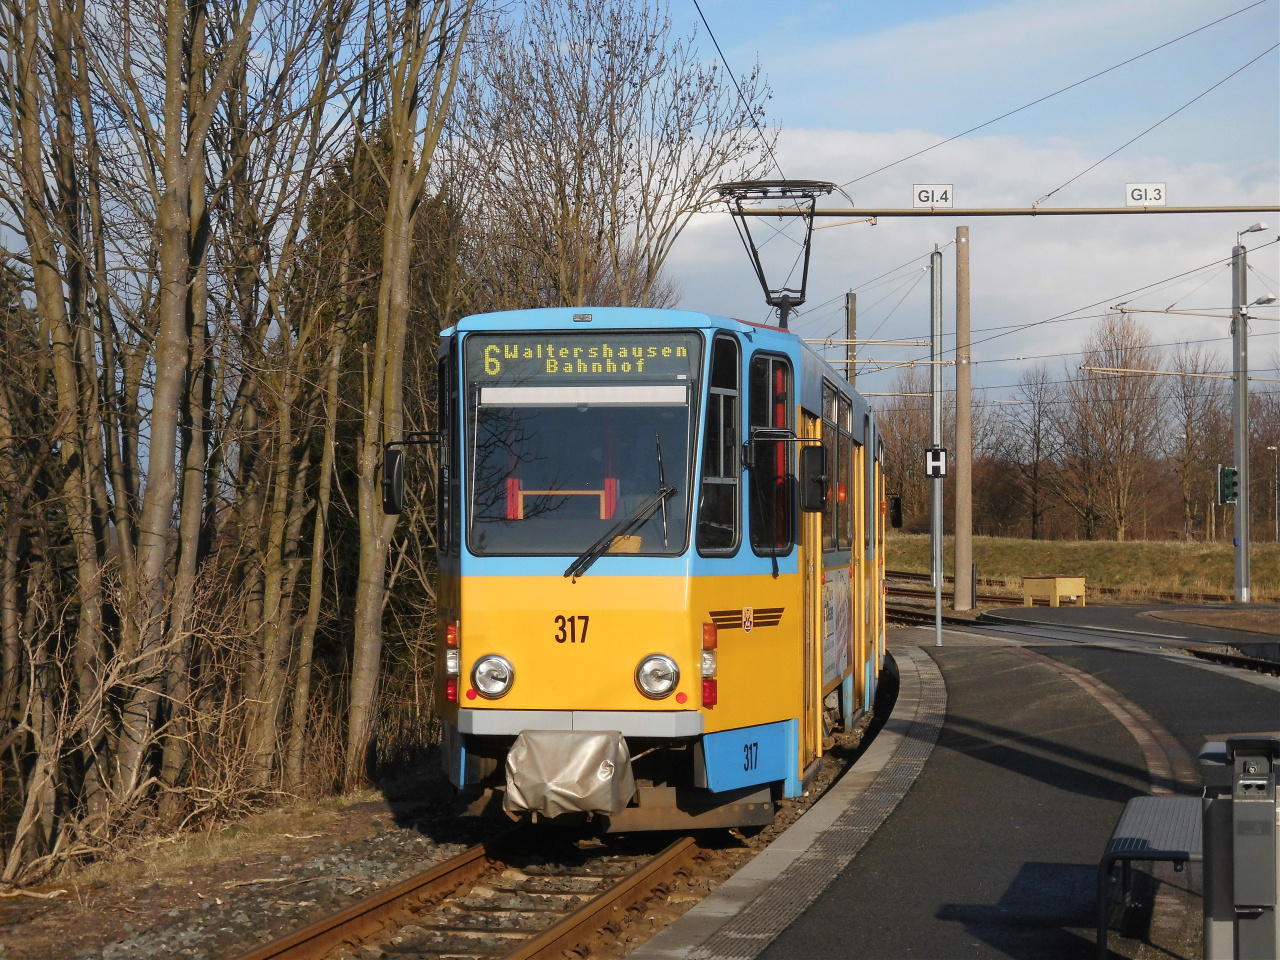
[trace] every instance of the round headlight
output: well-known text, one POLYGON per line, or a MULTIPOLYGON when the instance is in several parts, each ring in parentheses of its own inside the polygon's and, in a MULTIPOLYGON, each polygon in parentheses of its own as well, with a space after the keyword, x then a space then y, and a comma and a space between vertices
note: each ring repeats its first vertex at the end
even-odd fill
POLYGON ((514 676, 513 668, 509 661, 499 655, 487 655, 477 660, 472 671, 472 685, 481 696, 492 699, 505 695, 511 687, 514 676))
POLYGON ((645 696, 655 699, 666 697, 674 691, 679 681, 679 669, 676 663, 668 656, 657 654, 644 658, 638 666, 635 675, 638 688, 645 696))

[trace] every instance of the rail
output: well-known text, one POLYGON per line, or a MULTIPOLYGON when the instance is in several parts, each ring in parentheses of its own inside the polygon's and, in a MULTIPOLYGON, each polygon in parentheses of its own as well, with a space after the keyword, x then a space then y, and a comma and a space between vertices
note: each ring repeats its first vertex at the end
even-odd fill
POLYGON ((1225 665, 1233 666, 1251 670, 1273 676, 1280 676, 1280 663, 1269 660, 1239 655, 1228 654, 1201 648, 1188 648, 1187 652, 1200 659, 1225 665))
MULTIPOLYGON (((1091 594, 1138 599, 1146 599, 1179 603, 1233 603, 1233 596, 1226 593, 1154 591, 1149 590, 1143 591, 1109 587, 1089 587, 1091 594)), ((896 580, 914 582, 929 582, 930 574, 907 571, 886 570, 884 575, 887 580, 896 580)), ((978 579, 979 586, 1008 587, 1005 579, 978 579)), ((1008 602, 1010 598, 994 597, 992 602, 1008 602)), ((949 575, 944 577, 944 583, 952 582, 954 578, 949 575)), ((1019 597, 1015 602, 1020 606, 1022 601, 1019 597)))
MULTIPOLYGON (((685 872, 703 853, 692 837, 683 837, 617 877, 601 865, 616 866, 616 858, 603 857, 584 872, 549 870, 542 874, 509 869, 508 860, 532 837, 529 828, 517 828, 495 839, 471 848, 456 857, 243 955, 239 960, 324 960, 340 947, 395 938, 397 927, 446 940, 453 936, 465 939, 465 955, 508 960, 560 960, 566 952, 584 943, 631 908, 665 889, 664 883, 685 872)), ((453 954, 450 944, 432 943, 419 952, 453 954)))

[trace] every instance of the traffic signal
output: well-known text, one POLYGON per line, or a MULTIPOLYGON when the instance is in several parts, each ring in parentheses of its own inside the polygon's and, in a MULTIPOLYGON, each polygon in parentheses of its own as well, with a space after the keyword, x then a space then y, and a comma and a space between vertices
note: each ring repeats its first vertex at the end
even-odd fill
POLYGON ((1217 503, 1222 504, 1235 504, 1238 499, 1239 486, 1237 469, 1233 467, 1228 467, 1218 464, 1217 503))

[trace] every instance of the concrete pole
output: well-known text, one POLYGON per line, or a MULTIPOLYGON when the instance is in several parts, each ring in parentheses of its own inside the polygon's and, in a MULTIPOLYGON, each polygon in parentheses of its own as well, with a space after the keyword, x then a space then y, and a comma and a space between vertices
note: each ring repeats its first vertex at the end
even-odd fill
POLYGON ((1243 603, 1250 602, 1250 496, 1248 394, 1248 345, 1246 260, 1247 250, 1243 244, 1237 243, 1232 253, 1232 319, 1234 388, 1233 407, 1234 460, 1237 473, 1238 496, 1234 507, 1235 601, 1243 603))
POLYGON ((959 225, 956 234, 956 436, 955 469, 954 607, 956 611, 972 610, 976 601, 971 574, 973 559, 972 530, 972 460, 973 456, 970 348, 970 316, 969 227, 959 225))
MULTIPOLYGON (((931 283, 931 447, 943 447, 942 371, 942 254, 936 243, 930 261, 931 283)), ((943 478, 932 478, 931 483, 931 530, 932 578, 935 594, 935 646, 942 646, 942 619, 943 549, 944 530, 943 519, 943 478)))
POLYGON ((855 381, 857 369, 855 362, 856 354, 856 331, 857 327, 856 308, 856 294, 852 291, 848 291, 845 297, 846 327, 845 335, 846 341, 846 378, 851 385, 856 385, 855 381))

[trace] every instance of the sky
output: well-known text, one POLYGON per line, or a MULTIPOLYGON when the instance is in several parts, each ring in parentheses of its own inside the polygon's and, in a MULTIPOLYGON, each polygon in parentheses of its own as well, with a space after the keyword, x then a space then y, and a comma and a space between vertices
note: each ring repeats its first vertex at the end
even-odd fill
MULTIPOLYGON (((913 183, 953 183, 956 207, 1029 206, 1200 94, 1202 98, 1041 203, 1045 206, 1123 206, 1126 182, 1164 181, 1171 206, 1280 204, 1280 51, 1267 49, 1280 42, 1280 0, 1262 3, 1137 61, 886 171, 863 175, 1248 6, 1253 0, 1030 0, 1011 2, 699 0, 733 72, 743 74, 758 61, 772 88, 767 121, 778 133, 776 157, 783 176, 844 183, 856 207, 910 207, 913 183), (1205 91, 1262 54, 1260 58, 1210 92, 1205 91)), ((843 292, 858 292, 859 337, 912 339, 929 335, 929 282, 924 270, 935 243, 943 248, 944 329, 954 332, 955 228, 970 227, 974 384, 998 398, 1031 366, 1043 362, 1060 374, 1107 306, 1123 301, 1134 308, 1204 311, 1229 307, 1231 274, 1225 264, 1239 230, 1265 220, 1267 231, 1249 234, 1249 298, 1280 293, 1280 218, 1274 213, 1105 217, 882 219, 877 223, 826 227, 814 233, 807 302, 791 325, 805 337, 843 336, 843 292), (1060 317, 1023 330, 999 329, 1060 317), (1130 293, 1183 273, 1181 280, 1130 293)), ((681 290, 681 307, 761 322, 771 316, 726 211, 697 215, 677 242, 666 268, 681 290)), ((1167 363, 1176 343, 1201 344, 1229 366, 1227 322, 1207 317, 1140 314, 1167 363)), ((1251 374, 1280 378, 1280 310, 1255 307, 1250 340, 1251 374)), ((717 57, 692 0, 669 0, 676 32, 695 33, 704 60, 717 57)), ((799 248, 768 223, 763 225, 775 271, 787 272, 799 248)), ((889 360, 926 357, 921 347, 864 347, 859 357, 889 360)), ((867 392, 889 391, 897 370, 869 373, 862 366, 857 385, 867 392)), ((836 195, 823 206, 848 203, 836 195)))

